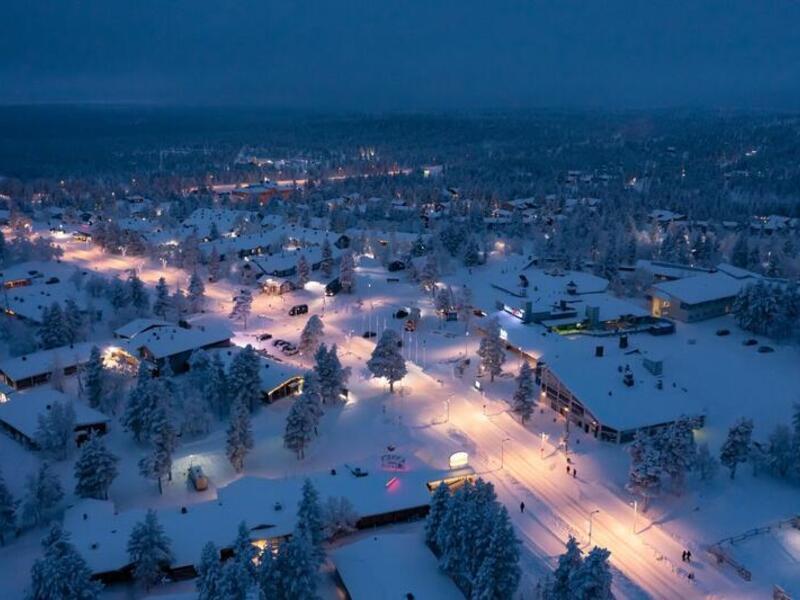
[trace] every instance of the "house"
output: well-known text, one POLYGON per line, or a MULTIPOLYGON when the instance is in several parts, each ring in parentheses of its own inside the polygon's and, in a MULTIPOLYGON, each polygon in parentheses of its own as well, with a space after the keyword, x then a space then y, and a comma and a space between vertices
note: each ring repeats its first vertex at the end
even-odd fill
POLYGON ((74 374, 80 366, 88 362, 92 348, 97 344, 89 342, 85 343, 78 343, 6 359, 0 362, 0 382, 4 383, 15 390, 19 390, 43 384, 50 380, 55 369, 60 369, 64 375, 74 374))
POLYGON ((375 534, 335 549, 330 554, 335 567, 335 575, 347 598, 354 600, 400 600, 409 598, 447 600, 463 600, 464 596, 455 584, 439 567, 437 558, 425 543, 422 535, 418 533, 375 534))
POLYGON ((230 330, 223 325, 212 323, 203 324, 193 323, 184 327, 171 325, 152 328, 134 336, 122 344, 121 350, 131 357, 137 360, 145 360, 158 371, 168 365, 174 373, 180 373, 189 369, 188 362, 191 355, 195 350, 228 346, 232 335, 230 330))
POLYGON ((115 330, 113 334, 116 339, 129 340, 138 335, 156 328, 161 327, 170 326, 169 322, 157 319, 147 318, 138 318, 115 330))
POLYGON ((728 265, 719 265, 716 272, 659 283, 652 286, 649 291, 651 302, 651 315, 658 317, 664 317, 686 322, 692 322, 721 316, 729 313, 732 309, 733 303, 737 295, 746 285, 757 282, 760 278, 757 274, 728 265))
POLYGON ((0 427, 15 440, 30 448, 37 449, 36 438, 39 417, 44 415, 57 403, 65 404, 70 402, 75 412, 75 442, 79 445, 93 432, 105 435, 110 418, 102 413, 89 407, 71 396, 48 387, 42 387, 37 389, 14 394, 7 402, 0 402, 0 427))
MULTIPOLYGON (((269 358, 259 354, 259 374, 261 385, 260 389, 264 403, 271 403, 285 397, 295 395, 301 391, 303 382, 302 371, 288 364, 269 358)), ((243 349, 238 346, 230 346, 225 348, 214 349, 209 351, 210 356, 218 356, 227 370, 232 360, 243 349)))
POLYGON ((269 295, 282 295, 294 291, 296 287, 293 281, 289 279, 285 279, 275 278, 261 273, 257 279, 258 284, 261 288, 263 292, 269 295))

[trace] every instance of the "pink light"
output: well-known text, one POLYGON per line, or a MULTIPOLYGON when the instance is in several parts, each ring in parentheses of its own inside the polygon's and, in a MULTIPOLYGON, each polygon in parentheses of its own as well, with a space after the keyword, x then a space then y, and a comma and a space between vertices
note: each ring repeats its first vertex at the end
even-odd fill
POLYGON ((389 479, 385 485, 386 488, 389 489, 396 483, 399 481, 397 477, 391 477, 393 478, 389 479))

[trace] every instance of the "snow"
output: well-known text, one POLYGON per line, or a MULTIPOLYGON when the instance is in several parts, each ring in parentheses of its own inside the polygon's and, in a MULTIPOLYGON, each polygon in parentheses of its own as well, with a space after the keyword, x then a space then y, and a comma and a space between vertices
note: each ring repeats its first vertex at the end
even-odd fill
POLYGON ((707 274, 655 284, 653 290, 655 294, 668 297, 690 305, 705 303, 735 297, 743 287, 755 280, 741 279, 734 278, 723 272, 707 274))
POLYGON ((139 356, 141 349, 145 348, 155 360, 172 356, 177 354, 227 342, 232 336, 230 329, 218 323, 203 323, 193 322, 189 328, 174 326, 166 326, 144 331, 122 344, 131 355, 139 356))
POLYGON ((41 387, 37 389, 13 394, 8 401, 0 403, 0 420, 26 436, 29 439, 34 439, 38 425, 38 416, 45 414, 54 403, 72 403, 75 413, 75 426, 79 427, 105 423, 110 421, 109 417, 91 408, 69 395, 50 388, 41 387))
POLYGON ((115 330, 113 335, 118 338, 130 339, 146 331, 156 328, 170 326, 169 322, 163 320, 150 318, 138 318, 115 330))
POLYGON ((84 342, 37 352, 17 357, 8 358, 0 362, 0 373, 15 382, 31 377, 50 373, 56 364, 65 369, 82 364, 88 361, 90 356, 92 347, 96 345, 103 347, 103 342, 84 342))
POLYGON ((439 570, 436 557, 425 545, 423 536, 415 533, 398 533, 369 537, 337 549, 331 553, 331 558, 352 600, 394 600, 404 598, 410 593, 418 599, 456 600, 463 599, 463 595, 451 580, 439 570))

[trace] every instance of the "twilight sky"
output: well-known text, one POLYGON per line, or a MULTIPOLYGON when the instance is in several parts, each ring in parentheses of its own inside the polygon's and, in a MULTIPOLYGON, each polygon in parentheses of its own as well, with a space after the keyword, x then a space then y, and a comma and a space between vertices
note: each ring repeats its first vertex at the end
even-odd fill
POLYGON ((800 0, 280 0, 0 0, 0 103, 61 102, 135 102, 181 104, 239 104, 331 110, 400 110, 601 106, 614 108, 684 106, 800 109, 800 0))

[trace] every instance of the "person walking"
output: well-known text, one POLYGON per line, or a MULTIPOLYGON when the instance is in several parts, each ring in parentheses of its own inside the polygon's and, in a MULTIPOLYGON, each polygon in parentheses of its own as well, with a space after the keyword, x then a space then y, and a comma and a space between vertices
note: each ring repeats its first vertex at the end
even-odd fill
POLYGON ((520 502, 520 512, 523 513, 524 513, 525 509, 525 505, 524 502, 520 502))

